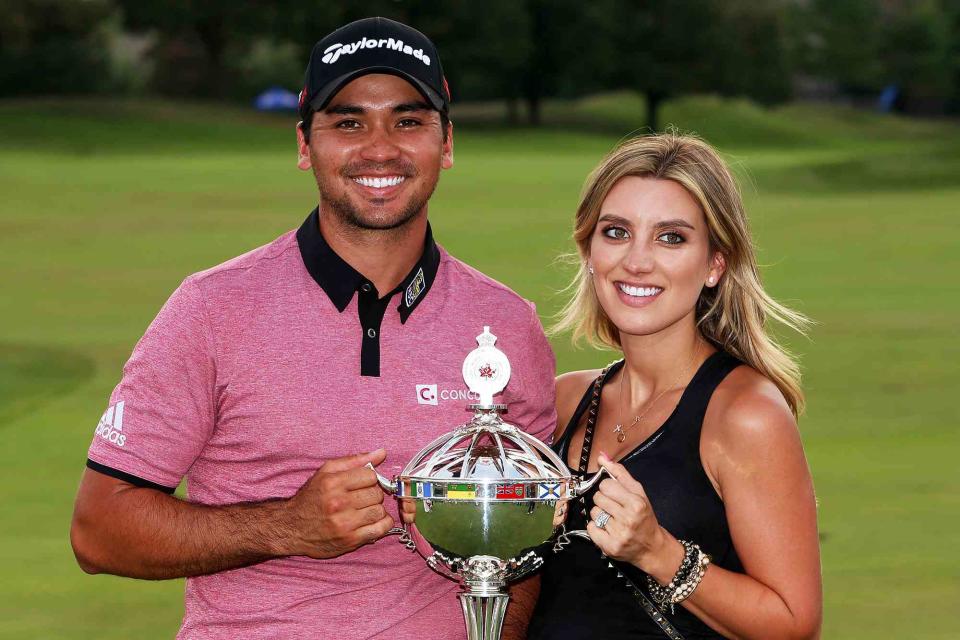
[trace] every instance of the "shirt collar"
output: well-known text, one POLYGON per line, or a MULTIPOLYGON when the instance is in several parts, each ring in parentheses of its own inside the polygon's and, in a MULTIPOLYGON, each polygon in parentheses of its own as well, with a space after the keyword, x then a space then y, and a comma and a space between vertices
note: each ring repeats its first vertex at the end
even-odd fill
MULTIPOLYGON (((313 279, 325 292, 340 313, 344 311, 359 288, 370 281, 340 257, 324 239, 319 226, 319 209, 315 208, 296 232, 299 249, 305 266, 313 279)), ((390 296, 401 293, 398 309, 401 321, 405 323, 414 310, 426 296, 435 278, 440 262, 440 250, 433 239, 431 227, 428 222, 425 237, 423 253, 411 270, 396 288, 386 295, 390 296)))

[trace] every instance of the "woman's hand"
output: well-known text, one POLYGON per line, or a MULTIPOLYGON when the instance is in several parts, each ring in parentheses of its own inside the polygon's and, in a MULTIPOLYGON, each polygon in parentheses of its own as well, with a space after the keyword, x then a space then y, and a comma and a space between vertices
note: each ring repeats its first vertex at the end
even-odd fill
POLYGON ((590 513, 591 519, 586 528, 593 541, 608 557, 630 563, 656 577, 666 571, 668 581, 682 560, 684 552, 682 545, 659 525, 642 485, 632 477, 623 465, 616 463, 601 453, 599 457, 599 464, 608 471, 611 477, 602 481, 594 498, 594 506, 590 513), (595 523, 602 509, 611 516, 602 530, 595 523))

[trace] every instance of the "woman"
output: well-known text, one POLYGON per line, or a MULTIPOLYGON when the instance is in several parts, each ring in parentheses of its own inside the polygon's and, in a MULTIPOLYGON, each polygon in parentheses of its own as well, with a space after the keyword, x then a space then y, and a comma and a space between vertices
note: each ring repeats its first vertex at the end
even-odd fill
POLYGON ((821 587, 815 499, 796 424, 803 402, 797 364, 764 330, 769 318, 801 331, 806 319, 773 301, 762 289, 739 191, 729 171, 714 149, 698 139, 673 134, 633 139, 614 150, 589 177, 577 214, 574 235, 582 261, 573 296, 557 329, 573 329, 574 337, 623 351, 624 358, 602 371, 576 371, 557 379, 558 426, 554 445, 572 468, 589 473, 603 466, 610 474, 592 495, 568 505, 567 529, 586 528, 595 545, 575 538, 548 562, 541 575, 540 596, 529 627, 529 638, 815 638, 821 625, 821 587))

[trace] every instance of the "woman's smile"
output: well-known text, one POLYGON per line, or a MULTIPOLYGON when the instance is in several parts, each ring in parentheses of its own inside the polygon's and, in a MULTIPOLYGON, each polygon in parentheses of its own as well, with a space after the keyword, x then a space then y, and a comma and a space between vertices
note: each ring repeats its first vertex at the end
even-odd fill
POLYGON ((633 284, 622 281, 616 281, 614 284, 619 293, 620 300, 631 307, 644 307, 649 305, 656 301, 664 289, 653 285, 637 284, 633 284))

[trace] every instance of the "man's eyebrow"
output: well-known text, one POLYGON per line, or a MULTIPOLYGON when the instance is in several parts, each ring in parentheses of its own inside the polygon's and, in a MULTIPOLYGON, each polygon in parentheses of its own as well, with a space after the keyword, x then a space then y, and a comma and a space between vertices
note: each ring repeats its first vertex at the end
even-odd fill
POLYGON ((363 108, 359 106, 346 104, 336 105, 328 107, 324 112, 325 114, 336 115, 357 115, 362 114, 365 112, 363 108))
POLYGON ((432 109, 426 102, 420 101, 414 101, 416 102, 401 103, 393 108, 394 113, 404 113, 428 110, 432 109))
MULTIPOLYGON (((338 104, 330 106, 324 110, 324 114, 335 115, 361 115, 367 112, 362 106, 347 104, 338 104)), ((407 113, 432 110, 432 107, 425 102, 421 101, 415 101, 397 104, 393 109, 393 113, 407 113)))

